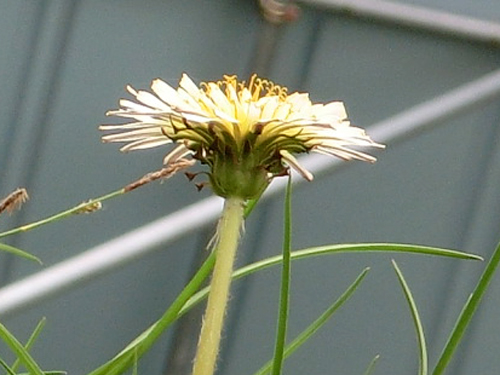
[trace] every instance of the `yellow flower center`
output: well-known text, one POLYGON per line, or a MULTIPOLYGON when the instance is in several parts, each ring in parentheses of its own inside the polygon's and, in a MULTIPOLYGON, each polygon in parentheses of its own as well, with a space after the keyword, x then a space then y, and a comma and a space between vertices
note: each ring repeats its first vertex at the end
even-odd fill
MULTIPOLYGON (((284 132, 266 135, 262 134, 266 125, 261 122, 263 109, 266 104, 264 98, 283 103, 287 100, 287 88, 275 84, 271 81, 252 75, 249 81, 238 81, 237 75, 225 75, 222 80, 214 82, 202 82, 200 87, 204 94, 199 102, 203 109, 218 119, 203 126, 191 126, 184 124, 185 128, 170 137, 176 139, 184 139, 185 146, 194 152, 194 157, 210 167, 211 186, 216 193, 224 197, 237 196, 247 199, 257 195, 266 187, 273 175, 284 173, 286 169, 281 160, 279 143, 302 143, 292 139, 285 140, 290 136, 284 132)), ((305 147, 300 147, 300 151, 304 151, 305 147)))
MULTIPOLYGON (((242 94, 246 89, 251 95, 251 100, 255 102, 262 97, 277 96, 282 101, 286 100, 288 88, 278 85, 271 81, 259 77, 254 73, 250 78, 247 86, 246 81, 239 82, 236 75, 224 75, 222 80, 216 82, 216 84, 225 94, 228 99, 232 97, 232 89, 237 93, 240 100, 242 100, 242 94)), ((207 95, 211 96, 211 90, 210 85, 203 81, 200 85, 207 95)))

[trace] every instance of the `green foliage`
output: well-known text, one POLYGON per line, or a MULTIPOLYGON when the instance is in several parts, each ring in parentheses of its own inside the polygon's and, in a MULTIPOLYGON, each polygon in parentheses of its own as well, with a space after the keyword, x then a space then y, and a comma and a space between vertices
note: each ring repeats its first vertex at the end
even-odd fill
POLYGON ((25 258, 29 260, 35 261, 41 265, 42 263, 40 259, 33 255, 29 253, 15 247, 2 243, 0 243, 0 250, 25 258))
MULTIPOLYGON (((284 360, 313 336, 352 295, 359 286, 368 272, 368 268, 364 270, 342 295, 319 317, 293 340, 285 345, 289 306, 291 261, 326 255, 353 253, 405 253, 449 257, 458 259, 483 260, 480 256, 454 250, 409 244, 387 243, 372 243, 336 244, 314 247, 291 252, 292 229, 291 224, 291 190, 290 179, 285 199, 283 253, 243 267, 233 273, 233 279, 238 279, 282 263, 282 276, 280 304, 275 350, 273 359, 264 365, 255 375, 267 374, 280 375, 284 360)), ((169 326, 208 295, 209 287, 199 290, 203 282, 211 272, 214 262, 214 254, 211 254, 196 274, 158 321, 141 334, 112 359, 88 375, 119 375, 132 368, 137 375, 137 364, 142 355, 149 349, 169 326)), ((462 311, 440 357, 432 375, 442 375, 452 358, 472 318, 489 286, 500 260, 500 244, 499 244, 473 292, 462 311)), ((65 373, 58 371, 43 372, 28 352, 39 335, 46 321, 42 319, 27 342, 24 346, 0 323, 0 338, 8 345, 18 358, 11 367, 0 357, 0 366, 10 375, 20 375, 16 369, 22 364, 27 370, 29 375, 57 375, 65 373)), ((428 368, 425 338, 415 301, 399 267, 393 262, 394 267, 413 318, 419 349, 419 375, 427 375, 428 368)), ((67 217, 78 212, 86 205, 103 201, 125 193, 121 189, 45 219, 1 233, 0 238, 32 229, 67 217)), ((41 263, 37 257, 12 246, 0 243, 1 250, 41 263)), ((254 208, 258 199, 248 202, 245 212, 246 218, 254 208)), ((370 363, 365 373, 367 375, 372 373, 379 356, 377 355, 370 363)))
POLYGON ((482 274, 475 289, 466 303, 449 337, 444 349, 432 374, 433 375, 441 375, 448 365, 464 335, 466 329, 469 325, 471 320, 491 282, 500 262, 500 244, 498 244, 490 260, 482 274))
MULTIPOLYGON (((24 346, 24 348, 28 353, 35 342, 38 338, 46 323, 46 319, 44 316, 39 322, 30 336, 27 342, 24 346)), ((18 358, 14 363, 12 366, 13 371, 17 370, 17 369, 21 362, 20 358, 18 358)))
MULTIPOLYGON (((462 259, 479 260, 483 259, 476 255, 454 250, 445 249, 425 246, 393 243, 359 243, 357 244, 339 244, 308 248, 290 252, 291 260, 307 259, 312 257, 348 253, 370 252, 385 253, 389 252, 398 253, 405 253, 440 256, 462 259)), ((276 255, 243 267, 237 270, 233 274, 233 278, 236 280, 247 276, 264 269, 281 264, 283 257, 282 255, 276 255)), ((179 315, 182 315, 206 297, 209 291, 209 286, 193 295, 181 310, 179 315)))
POLYGON ((373 372, 375 368, 375 366, 378 361, 380 357, 380 355, 376 355, 372 360, 367 368, 367 369, 364 374, 365 375, 371 375, 373 372))
POLYGON ((47 375, 64 375, 67 373, 63 371, 41 371, 39 367, 30 355, 29 351, 39 336, 46 323, 46 319, 42 318, 37 325, 24 346, 2 325, 0 323, 0 336, 11 348, 18 357, 12 366, 9 366, 4 360, 0 358, 0 366, 4 368, 7 372, 7 375, 35 375, 41 373, 47 375), (22 363, 28 370, 29 372, 17 373, 17 369, 22 363))
POLYGON ((0 357, 0 366, 4 368, 7 372, 8 375, 16 375, 15 371, 3 360, 0 357))
MULTIPOLYGON (((4 325, 0 323, 0 336, 3 340, 11 349, 17 356, 22 364, 26 367, 30 375, 43 375, 43 372, 35 361, 31 356, 28 351, 7 329, 4 325)), ((13 372, 14 370, 11 368, 13 372)))
POLYGON ((280 295, 280 303, 278 317, 278 325, 276 335, 274 356, 272 368, 272 375, 280 375, 282 369, 284 357, 286 334, 288 322, 290 292, 291 272, 291 237, 292 233, 291 200, 291 190, 292 192, 291 176, 289 176, 285 197, 283 242, 282 257, 283 255, 282 268, 281 288, 280 295))
POLYGON ((412 315, 413 321, 415 327, 419 350, 419 375, 427 375, 428 371, 428 362, 427 349, 423 327, 421 322, 415 301, 403 275, 396 262, 393 259, 392 263, 403 291, 412 315))
MULTIPOLYGON (((333 315, 353 294, 359 286, 369 271, 369 268, 365 268, 362 272, 343 294, 319 317, 295 338, 290 344, 286 345, 284 352, 284 358, 288 357, 312 337, 314 333, 318 331, 333 315)), ((263 375, 268 374, 271 369, 273 362, 269 361, 253 375, 263 375)))

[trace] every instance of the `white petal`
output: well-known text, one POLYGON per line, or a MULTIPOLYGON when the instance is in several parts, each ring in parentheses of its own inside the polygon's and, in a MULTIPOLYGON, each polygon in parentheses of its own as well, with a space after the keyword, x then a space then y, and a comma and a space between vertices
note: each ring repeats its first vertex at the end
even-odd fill
POLYGON ((134 150, 138 150, 152 148, 160 146, 166 144, 171 143, 173 142, 169 139, 165 137, 161 138, 150 138, 136 141, 128 144, 120 148, 121 152, 126 152, 134 150))
POLYGON ((269 97, 261 98, 258 102, 259 105, 263 106, 261 116, 261 120, 269 119, 273 119, 274 117, 275 112, 279 102, 278 98, 275 96, 271 97, 269 97))
POLYGON ((162 110, 167 112, 172 110, 171 109, 166 103, 162 101, 154 95, 146 91, 139 91, 137 94, 136 98, 141 102, 153 108, 162 110))
POLYGON ((180 115, 190 122, 200 123, 206 123, 214 121, 216 122, 221 120, 220 119, 215 117, 207 117, 202 114, 180 112, 180 115))
POLYGON ((230 116, 234 118, 235 113, 234 112, 234 108, 231 104, 226 96, 217 84, 211 82, 209 85, 209 91, 208 95, 212 100, 217 108, 225 113, 230 116))
POLYGON ((340 121, 347 119, 347 114, 343 102, 335 101, 336 102, 331 102, 325 105, 313 105, 313 111, 314 115, 322 119, 325 117, 332 117, 340 121))
POLYGON ((273 117, 280 120, 286 120, 290 114, 291 112, 291 105, 290 105, 286 103, 279 103, 276 109, 273 117))
POLYGON ((192 154, 192 151, 186 148, 184 144, 181 144, 176 147, 168 154, 165 157, 163 161, 164 165, 166 165, 170 163, 170 162, 174 162, 183 157, 189 154, 192 154))
MULTIPOLYGON (((201 111, 203 110, 199 103, 197 99, 196 99, 183 89, 179 89, 177 92, 179 97, 182 101, 182 105, 181 106, 180 104, 179 109, 184 110, 190 109, 196 111, 201 111)), ((177 110, 179 108, 174 108, 177 110)))
POLYGON ((313 176, 312 174, 300 165, 295 157, 285 150, 281 150, 280 153, 283 159, 287 164, 298 172, 304 178, 309 181, 312 181, 314 177, 313 176))
POLYGON ((196 100, 199 98, 201 91, 191 79, 188 75, 184 73, 181 78, 181 79, 179 83, 179 88, 184 90, 192 97, 196 100))
POLYGON ((135 130, 113 134, 109 134, 102 137, 103 141, 108 142, 126 142, 134 140, 143 139, 151 137, 166 137, 158 126, 153 128, 147 128, 135 130))
POLYGON ((345 160, 357 159, 365 161, 374 162, 376 161, 376 158, 372 156, 359 151, 341 147, 330 147, 318 146, 313 148, 313 151, 324 154, 341 158, 345 160))
POLYGON ((258 106, 257 106, 255 102, 250 102, 247 109, 247 118, 245 122, 246 126, 252 125, 260 121, 262 117, 262 109, 258 106))
POLYGON ((238 123, 238 120, 230 115, 222 111, 217 108, 214 109, 214 114, 221 119, 232 123, 238 123))
POLYGON ((119 102, 120 107, 122 107, 122 110, 126 110, 131 109, 137 111, 143 111, 147 112, 152 110, 150 107, 137 103, 127 99, 121 99, 119 102))
POLYGON ((178 107, 183 105, 182 100, 180 99, 177 91, 161 79, 156 79, 152 81, 151 88, 160 99, 166 103, 171 107, 173 106, 178 107))
POLYGON ((305 93, 294 93, 286 97, 286 102, 290 104, 294 107, 294 111, 301 111, 305 109, 307 109, 311 107, 311 102, 309 98, 309 95, 305 93))
POLYGON ((240 119, 243 117, 246 117, 247 109, 247 103, 240 101, 240 99, 235 89, 231 84, 227 88, 227 95, 228 99, 233 107, 234 107, 234 117, 240 119))
POLYGON ((127 85, 126 88, 127 91, 134 96, 137 96, 137 92, 131 85, 127 85))
POLYGON ((165 125, 165 121, 161 120, 152 121, 154 120, 152 118, 149 123, 147 122, 139 121, 130 123, 122 124, 104 124, 99 126, 99 130, 107 131, 134 129, 146 128, 155 127, 163 125, 165 125))

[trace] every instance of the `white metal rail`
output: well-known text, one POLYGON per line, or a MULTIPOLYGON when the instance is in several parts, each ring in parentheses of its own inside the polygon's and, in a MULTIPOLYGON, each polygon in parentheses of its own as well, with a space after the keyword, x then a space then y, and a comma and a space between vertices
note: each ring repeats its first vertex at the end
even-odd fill
POLYGON ((471 41, 477 42, 490 43, 500 48, 500 24, 495 22, 487 21, 443 11, 420 6, 382 0, 298 0, 299 3, 315 6, 336 12, 370 19, 428 31, 460 38, 471 41))
MULTIPOLYGON (((58 295, 65 291, 83 284, 147 254, 162 245, 170 243, 216 220, 222 208, 222 200, 213 196, 199 202, 91 249, 31 276, 0 289, 0 317, 12 314, 48 298, 58 295)), ((468 111, 473 107, 481 105, 500 97, 500 69, 478 79, 414 107, 388 119, 369 127, 369 133, 376 141, 391 145, 398 141, 409 138, 449 118, 468 111)), ((335 159, 314 155, 301 158, 301 163, 317 177, 347 164, 335 159)), ((285 179, 276 179, 268 190, 266 198, 283 190, 286 183, 285 179)), ((303 183, 303 179, 297 178, 294 183, 299 184, 303 183)))

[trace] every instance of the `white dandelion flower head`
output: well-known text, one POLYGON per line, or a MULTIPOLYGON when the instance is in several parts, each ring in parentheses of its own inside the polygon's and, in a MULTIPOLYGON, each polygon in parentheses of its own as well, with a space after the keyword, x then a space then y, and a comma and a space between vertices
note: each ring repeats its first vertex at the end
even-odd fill
POLYGON ((238 80, 236 76, 224 76, 220 82, 202 82, 198 87, 187 74, 183 74, 177 90, 160 79, 154 79, 151 85, 152 93, 127 86, 127 90, 136 100, 120 99, 120 109, 108 111, 106 115, 126 118, 131 122, 115 125, 102 125, 99 129, 113 132, 102 137, 104 142, 123 142, 122 151, 146 149, 173 143, 177 145, 164 157, 164 164, 172 163, 189 155, 209 167, 210 184, 215 193, 223 197, 236 196, 247 199, 257 196, 267 185, 272 178, 286 173, 288 167, 295 169, 307 180, 313 180, 312 174, 300 165, 294 155, 310 152, 315 152, 341 158, 345 160, 355 159, 372 162, 377 159, 359 150, 365 147, 384 147, 370 139, 363 129, 350 125, 343 102, 335 101, 325 104, 313 104, 306 93, 288 93, 286 88, 253 75, 248 82, 238 80))

